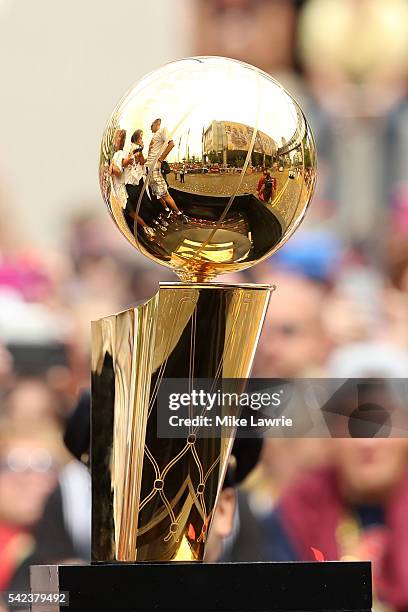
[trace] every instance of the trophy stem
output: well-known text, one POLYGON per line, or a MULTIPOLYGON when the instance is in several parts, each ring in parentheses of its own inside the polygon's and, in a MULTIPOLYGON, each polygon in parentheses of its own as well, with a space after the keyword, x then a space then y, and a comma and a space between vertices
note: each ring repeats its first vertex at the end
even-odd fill
POLYGON ((216 438, 161 439, 157 435, 157 395, 164 379, 188 379, 193 387, 195 379, 245 379, 249 375, 272 287, 264 285, 228 285, 213 283, 163 283, 155 296, 146 303, 92 323, 92 445, 91 452, 93 493, 92 516, 92 562, 177 561, 202 561, 206 537, 216 501, 222 485, 233 440, 216 438))

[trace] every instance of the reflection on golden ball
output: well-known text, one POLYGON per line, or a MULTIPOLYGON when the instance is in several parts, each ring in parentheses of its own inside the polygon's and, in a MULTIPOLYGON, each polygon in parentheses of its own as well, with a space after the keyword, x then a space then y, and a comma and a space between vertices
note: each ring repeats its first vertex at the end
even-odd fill
POLYGON ((216 57, 196 57, 174 62, 147 75, 132 88, 114 110, 103 135, 100 165, 100 179, 103 196, 113 218, 122 233, 139 251, 155 261, 171 267, 184 281, 206 281, 222 273, 245 269, 269 256, 286 241, 302 221, 314 189, 316 173, 316 152, 310 129, 300 108, 290 95, 271 77, 254 67, 234 60, 216 57))

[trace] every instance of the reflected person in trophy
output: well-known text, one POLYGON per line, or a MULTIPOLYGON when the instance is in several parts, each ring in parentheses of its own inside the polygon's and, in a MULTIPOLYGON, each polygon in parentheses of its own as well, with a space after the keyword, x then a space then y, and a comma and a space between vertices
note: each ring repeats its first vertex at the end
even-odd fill
POLYGON ((148 172, 151 176, 150 183, 153 195, 158 198, 169 216, 174 212, 177 216, 182 216, 182 212, 178 208, 174 200, 168 191, 168 187, 161 171, 161 163, 166 160, 168 155, 174 147, 174 141, 168 137, 168 132, 167 128, 161 125, 161 118, 156 118, 151 125, 151 130, 153 135, 149 145, 149 149, 147 161, 147 166, 148 172))
POLYGON ((127 196, 125 214, 130 228, 134 227, 134 221, 141 226, 144 233, 152 241, 155 236, 155 230, 150 226, 157 223, 153 202, 152 204, 148 186, 144 184, 146 179, 145 160, 143 153, 144 146, 143 139, 143 129, 138 129, 132 134, 131 141, 131 145, 129 153, 123 160, 123 179, 125 184, 127 196), (136 212, 140 198, 141 202, 138 215, 136 212))
MULTIPOLYGON (((117 179, 122 176, 123 170, 123 166, 124 154, 123 150, 126 138, 126 130, 118 129, 115 134, 114 141, 114 153, 109 169, 110 174, 116 177, 117 179)), ((117 186, 118 192, 121 191, 121 186, 124 184, 123 181, 118 181, 117 186)))
POLYGON ((140 159, 137 162, 132 151, 125 157, 124 150, 126 138, 126 130, 117 130, 115 134, 115 152, 109 167, 109 172, 111 180, 111 189, 115 194, 118 201, 118 205, 123 207, 126 221, 130 230, 133 232, 134 222, 141 227, 143 232, 149 239, 153 239, 154 235, 154 231, 148 225, 141 216, 135 213, 136 206, 132 209, 130 203, 134 194, 129 189, 138 184, 144 172, 143 167, 144 159, 140 164, 140 159), (143 170, 137 171, 138 166, 143 170))
POLYGON ((260 192, 260 196, 263 201, 269 203, 273 200, 276 186, 276 179, 272 177, 270 171, 267 169, 265 173, 265 179, 261 188, 260 192))

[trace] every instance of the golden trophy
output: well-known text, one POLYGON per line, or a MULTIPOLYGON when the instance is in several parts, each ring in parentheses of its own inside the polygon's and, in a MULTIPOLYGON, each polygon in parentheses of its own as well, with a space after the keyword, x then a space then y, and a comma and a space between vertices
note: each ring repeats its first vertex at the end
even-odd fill
POLYGON ((157 434, 157 394, 164 379, 197 379, 243 379, 248 378, 272 287, 252 284, 222 284, 213 280, 220 274, 244 270, 263 260, 285 243, 302 221, 314 190, 316 171, 315 147, 309 126, 299 106, 282 86, 267 74, 250 65, 221 57, 195 57, 173 62, 145 76, 121 99, 111 116, 103 134, 100 161, 100 183, 103 197, 116 226, 139 253, 174 270, 181 282, 161 283, 158 293, 147 302, 92 323, 92 557, 92 562, 202 561, 207 534, 227 465, 233 439, 223 438, 205 439, 193 434, 184 439, 160 439, 157 434))

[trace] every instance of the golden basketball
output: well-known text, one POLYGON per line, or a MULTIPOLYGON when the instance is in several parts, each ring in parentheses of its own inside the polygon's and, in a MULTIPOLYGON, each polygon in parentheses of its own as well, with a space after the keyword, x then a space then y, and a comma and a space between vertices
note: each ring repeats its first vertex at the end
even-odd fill
POLYGON ((207 282, 219 274, 245 269, 268 257, 286 242, 302 221, 313 194, 316 176, 316 151, 310 128, 300 107, 287 91, 272 77, 251 65, 222 57, 192 57, 171 63, 145 76, 130 89, 113 111, 103 134, 100 161, 100 183, 103 197, 117 226, 130 243, 143 254, 157 262, 172 268, 184 282, 207 282))

